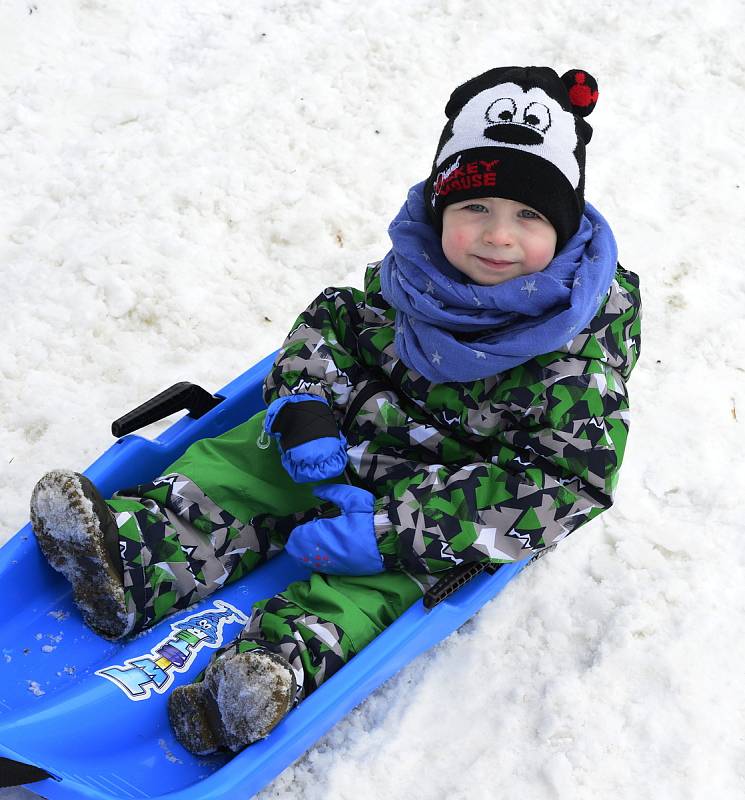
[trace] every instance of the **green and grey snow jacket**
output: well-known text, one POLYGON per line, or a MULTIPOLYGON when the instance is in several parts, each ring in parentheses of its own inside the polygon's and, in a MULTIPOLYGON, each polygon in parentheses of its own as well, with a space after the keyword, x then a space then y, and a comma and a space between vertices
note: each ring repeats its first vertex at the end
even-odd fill
POLYGON ((311 393, 327 399, 348 442, 348 479, 375 494, 375 531, 386 568, 434 574, 464 562, 507 562, 528 558, 552 545, 611 506, 630 426, 626 382, 640 354, 640 306, 639 277, 619 266, 606 298, 586 329, 564 347, 492 377, 468 383, 432 383, 400 361, 394 346, 395 310, 381 297, 380 262, 367 266, 364 291, 351 288, 327 288, 298 318, 263 385, 266 403, 286 394, 311 393))

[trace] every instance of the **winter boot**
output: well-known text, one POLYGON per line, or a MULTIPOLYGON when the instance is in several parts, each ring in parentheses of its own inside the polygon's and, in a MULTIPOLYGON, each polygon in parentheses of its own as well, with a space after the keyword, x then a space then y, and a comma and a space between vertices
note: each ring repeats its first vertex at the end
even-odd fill
POLYGON ((31 501, 31 523, 41 551, 53 568, 62 573, 72 585, 74 601, 82 613, 85 623, 98 634, 108 639, 117 639, 127 632, 128 623, 117 525, 110 509, 89 479, 75 472, 56 470, 45 474, 34 488, 31 501))
POLYGON ((169 697, 168 712, 171 725, 180 744, 193 754, 206 755, 225 748, 236 753, 252 743, 267 736, 292 707, 297 688, 293 671, 288 662, 277 654, 262 649, 236 654, 229 651, 215 659, 207 668, 201 681, 176 688, 169 697))

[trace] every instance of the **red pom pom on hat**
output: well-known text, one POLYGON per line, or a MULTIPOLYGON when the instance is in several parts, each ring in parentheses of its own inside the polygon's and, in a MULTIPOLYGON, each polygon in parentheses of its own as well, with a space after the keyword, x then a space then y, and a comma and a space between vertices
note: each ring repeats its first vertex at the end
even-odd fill
POLYGON ((599 95, 597 83, 593 76, 585 70, 573 69, 562 75, 562 80, 567 89, 573 112, 580 117, 586 117, 594 110, 599 95))

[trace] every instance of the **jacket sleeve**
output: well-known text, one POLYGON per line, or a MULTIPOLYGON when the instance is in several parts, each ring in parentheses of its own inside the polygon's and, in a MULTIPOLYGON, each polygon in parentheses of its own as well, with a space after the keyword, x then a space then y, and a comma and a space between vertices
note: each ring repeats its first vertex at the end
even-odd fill
POLYGON ((361 380, 361 367, 356 356, 358 331, 361 323, 359 307, 365 299, 363 293, 355 288, 332 288, 324 290, 297 319, 278 353, 273 366, 264 383, 264 400, 268 405, 277 398, 289 395, 307 393, 322 397, 334 408, 344 408, 355 383, 361 380))
POLYGON ((482 461, 464 465, 413 464, 411 474, 394 485, 391 493, 376 502, 375 530, 386 568, 434 574, 463 562, 503 563, 525 559, 565 538, 569 533, 610 507, 625 448, 628 426, 628 404, 625 382, 617 371, 599 361, 590 362, 594 371, 587 373, 588 362, 576 358, 559 362, 559 372, 533 386, 529 402, 516 411, 510 423, 490 440, 482 461))

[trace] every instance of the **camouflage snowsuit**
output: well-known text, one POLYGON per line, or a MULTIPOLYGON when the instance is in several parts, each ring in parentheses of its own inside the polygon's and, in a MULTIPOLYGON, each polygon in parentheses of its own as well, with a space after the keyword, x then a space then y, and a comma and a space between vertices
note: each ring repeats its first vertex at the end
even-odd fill
MULTIPOLYGON (((470 383, 433 384, 400 362, 394 347, 395 312, 381 296, 379 263, 368 266, 364 289, 326 288, 298 318, 264 383, 265 402, 293 393, 312 393, 327 399, 348 442, 349 463, 344 479, 375 494, 375 531, 387 572, 366 578, 313 575, 309 581, 295 582, 279 595, 256 604, 236 647, 241 650, 263 647, 279 652, 293 664, 302 694, 312 691, 409 607, 442 572, 465 561, 502 563, 528 558, 554 544, 611 506, 628 434, 629 410, 626 381, 638 358, 640 345, 640 297, 637 275, 620 267, 591 324, 559 351, 544 354, 506 372, 470 383)), ((264 412, 220 437, 195 443, 160 479, 117 494, 110 502, 120 527, 131 632, 142 629, 239 578, 280 551, 290 531, 317 503, 310 486, 294 484, 281 467, 274 442, 260 434, 264 412)))

